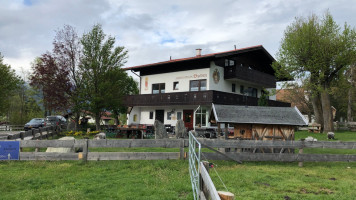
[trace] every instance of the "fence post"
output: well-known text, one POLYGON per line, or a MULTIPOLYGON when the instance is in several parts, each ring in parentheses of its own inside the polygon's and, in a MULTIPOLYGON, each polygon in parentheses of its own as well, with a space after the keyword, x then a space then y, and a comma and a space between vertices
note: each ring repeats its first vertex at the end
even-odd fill
POLYGON ((20 135, 21 140, 24 140, 24 136, 25 132, 23 130, 22 132, 21 130, 20 135))
MULTIPOLYGON (((304 139, 301 139, 301 143, 302 142, 300 149, 299 147, 299 151, 298 154, 303 154, 303 149, 305 145, 304 142, 305 142, 304 139)), ((298 165, 299 167, 303 167, 303 162, 299 162, 298 165)))
MULTIPOLYGON (((303 147, 301 147, 300 149, 299 147, 299 152, 297 153, 302 154, 303 154, 303 147)), ((299 167, 303 167, 303 162, 299 162, 298 165, 299 167)))
POLYGON ((183 160, 184 158, 184 139, 181 139, 180 146, 180 159, 183 160))
POLYGON ((41 127, 39 127, 40 139, 41 141, 43 138, 43 136, 41 127))
POLYGON ((88 139, 84 139, 85 143, 84 141, 83 152, 83 161, 86 162, 87 162, 88 152, 88 139))
POLYGON ((35 129, 31 129, 32 135, 33 138, 31 139, 35 139, 35 134, 36 136, 35 131, 35 129))
POLYGON ((234 194, 229 192, 221 191, 217 191, 219 196, 221 199, 222 200, 234 200, 235 198, 234 199, 234 194))

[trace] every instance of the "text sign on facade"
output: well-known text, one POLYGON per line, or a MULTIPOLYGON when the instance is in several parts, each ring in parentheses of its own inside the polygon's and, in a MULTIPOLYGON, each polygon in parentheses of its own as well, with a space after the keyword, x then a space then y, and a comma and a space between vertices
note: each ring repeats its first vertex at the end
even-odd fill
POLYGON ((19 152, 20 142, 18 141, 0 141, 0 160, 19 160, 19 152))

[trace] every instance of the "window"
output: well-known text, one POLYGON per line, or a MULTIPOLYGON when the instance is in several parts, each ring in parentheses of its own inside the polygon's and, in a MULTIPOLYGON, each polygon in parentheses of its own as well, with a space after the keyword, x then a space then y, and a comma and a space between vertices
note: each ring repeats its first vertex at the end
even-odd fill
POLYGON ((182 120, 182 112, 177 112, 177 120, 182 120))
POLYGON ((190 91, 205 91, 207 88, 206 79, 202 79, 204 80, 191 80, 190 83, 190 91))
POLYGON ((179 90, 179 82, 174 82, 173 85, 173 90, 179 90))
POLYGON ((152 84, 152 94, 166 93, 165 92, 165 83, 160 83, 156 84, 152 84))
POLYGON ((243 94, 244 94, 244 86, 242 85, 240 85, 240 93, 243 94))
POLYGON ((152 111, 150 111, 149 115, 149 119, 153 119, 154 112, 152 111))
POLYGON ((258 89, 249 87, 248 90, 248 96, 256 97, 257 99, 257 90, 258 89))
POLYGON ((200 107, 196 112, 195 116, 196 118, 195 125, 199 127, 207 126, 206 125, 206 118, 207 120, 206 116, 207 116, 206 112, 206 108, 202 107, 200 107))
POLYGON ((233 82, 232 87, 232 92, 236 92, 236 86, 233 82))
POLYGON ((230 66, 235 66, 235 61, 230 59, 225 59, 225 67, 230 66))
POLYGON ((173 116, 174 112, 167 112, 167 120, 171 120, 172 118, 172 114, 173 116))
POLYGON ((137 120, 137 114, 134 114, 133 119, 134 122, 138 121, 137 120))

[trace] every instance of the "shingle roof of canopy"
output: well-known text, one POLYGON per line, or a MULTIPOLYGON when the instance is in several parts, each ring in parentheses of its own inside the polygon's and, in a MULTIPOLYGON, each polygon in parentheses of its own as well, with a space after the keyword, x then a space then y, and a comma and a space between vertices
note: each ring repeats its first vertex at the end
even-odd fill
POLYGON ((225 105, 221 105, 213 104, 211 111, 215 118, 216 122, 221 123, 232 123, 255 124, 264 124, 287 125, 308 125, 307 121, 299 111, 296 107, 272 107, 250 106, 243 106, 225 105))

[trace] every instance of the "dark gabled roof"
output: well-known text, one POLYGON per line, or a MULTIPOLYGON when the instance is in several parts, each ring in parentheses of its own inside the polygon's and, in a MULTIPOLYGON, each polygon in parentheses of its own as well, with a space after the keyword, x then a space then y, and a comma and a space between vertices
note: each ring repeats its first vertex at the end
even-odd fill
POLYGON ((221 105, 213 104, 211 113, 214 117, 216 122, 221 123, 228 123, 251 124, 263 124, 286 125, 308 125, 307 121, 302 115, 296 107, 272 107, 250 106, 241 106, 225 105, 221 105))
POLYGON ((173 63, 177 63, 187 61, 192 61, 201 59, 214 58, 220 58, 224 56, 229 56, 238 54, 251 51, 255 51, 260 50, 258 51, 263 51, 266 55, 271 61, 271 62, 275 61, 273 57, 266 51, 262 45, 256 45, 258 46, 254 46, 243 48, 237 49, 229 51, 214 53, 191 57, 178 59, 173 59, 171 60, 154 63, 136 66, 131 67, 123 68, 125 70, 129 70, 140 71, 140 69, 162 65, 173 63))

